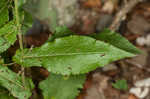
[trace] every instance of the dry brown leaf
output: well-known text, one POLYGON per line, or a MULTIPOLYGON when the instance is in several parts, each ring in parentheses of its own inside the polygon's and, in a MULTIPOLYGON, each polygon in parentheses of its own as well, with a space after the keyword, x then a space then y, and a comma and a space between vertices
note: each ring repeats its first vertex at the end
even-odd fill
POLYGON ((83 5, 84 7, 91 8, 100 8, 101 6, 101 0, 87 0, 83 5))
POLYGON ((131 94, 130 94, 128 98, 129 99, 138 99, 135 95, 131 94))

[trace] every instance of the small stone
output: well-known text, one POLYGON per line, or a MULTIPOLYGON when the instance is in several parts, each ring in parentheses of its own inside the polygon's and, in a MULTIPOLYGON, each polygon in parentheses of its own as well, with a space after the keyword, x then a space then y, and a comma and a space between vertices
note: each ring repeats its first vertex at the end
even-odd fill
POLYGON ((136 39, 136 43, 141 46, 144 46, 146 43, 146 39, 144 37, 140 37, 136 39))
POLYGON ((113 63, 111 64, 109 64, 103 67, 102 70, 106 72, 106 71, 117 70, 118 69, 116 65, 113 63))
POLYGON ((150 87, 150 78, 148 78, 143 80, 137 81, 134 85, 137 87, 150 87))
POLYGON ((144 90, 141 89, 143 88, 131 88, 130 91, 130 93, 134 94, 136 96, 141 99, 145 98, 148 94, 149 92, 149 88, 144 88, 144 90))

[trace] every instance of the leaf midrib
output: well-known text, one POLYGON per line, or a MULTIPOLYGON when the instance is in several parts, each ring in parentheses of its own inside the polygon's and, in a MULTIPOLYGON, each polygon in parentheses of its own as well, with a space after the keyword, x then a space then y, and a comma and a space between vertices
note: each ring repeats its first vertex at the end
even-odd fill
POLYGON ((35 58, 48 57, 53 57, 62 56, 66 56, 79 55, 84 55, 97 54, 104 55, 102 54, 107 55, 103 52, 84 52, 82 53, 68 53, 56 54, 44 55, 30 56, 23 56, 23 58, 35 58))

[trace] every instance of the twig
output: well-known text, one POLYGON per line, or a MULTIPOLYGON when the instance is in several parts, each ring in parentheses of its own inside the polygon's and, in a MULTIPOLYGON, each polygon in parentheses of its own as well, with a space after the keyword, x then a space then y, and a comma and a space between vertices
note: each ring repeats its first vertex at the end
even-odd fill
POLYGON ((16 64, 15 61, 14 63, 4 64, 2 65, 6 66, 10 66, 16 64))
POLYGON ((125 4, 125 6, 121 8, 121 9, 116 15, 114 20, 109 28, 110 28, 110 30, 114 31, 118 30, 119 27, 121 22, 126 15, 127 13, 131 11, 133 7, 136 7, 134 6, 140 2, 145 1, 143 0, 130 0, 129 2, 125 4))
POLYGON ((150 72, 150 69, 146 68, 145 68, 141 65, 133 61, 127 60, 124 61, 132 65, 144 70, 148 72, 150 72))

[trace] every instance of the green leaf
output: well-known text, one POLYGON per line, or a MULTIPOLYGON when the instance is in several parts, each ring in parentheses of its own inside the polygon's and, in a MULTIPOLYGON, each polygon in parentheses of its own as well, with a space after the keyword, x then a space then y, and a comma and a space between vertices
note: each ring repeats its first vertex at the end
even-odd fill
POLYGON ((50 76, 45 80, 41 82, 39 86, 42 91, 43 95, 44 95, 44 99, 75 99, 75 98, 78 94, 80 92, 79 89, 80 87, 81 89, 85 81, 86 76, 84 75, 73 76, 69 76, 69 78, 65 78, 65 77, 60 75, 50 74, 50 76))
POLYGON ((24 49, 24 56, 22 57, 21 55, 21 51, 19 50, 17 51, 15 57, 14 55, 13 60, 19 64, 20 64, 25 67, 38 66, 42 66, 46 68, 47 68, 47 70, 51 72, 65 75, 74 74, 86 73, 95 69, 98 67, 101 67, 112 62, 123 58, 135 56, 134 54, 124 51, 113 46, 109 44, 107 44, 101 41, 96 40, 90 37, 84 36, 77 36, 73 35, 75 36, 70 36, 62 38, 57 39, 53 42, 49 42, 40 47, 36 48, 33 48, 32 51, 28 49, 24 49), (21 62, 21 57, 23 58, 23 60, 21 62))
POLYGON ((116 83, 112 83, 112 86, 117 89, 122 90, 127 90, 128 88, 127 81, 125 80, 117 80, 116 83))
POLYGON ((8 6, 8 4, 9 0, 1 0, 0 3, 0 27, 8 21, 9 19, 8 6))
POLYGON ((54 34, 57 38, 58 37, 67 36, 73 34, 73 32, 69 29, 67 28, 69 27, 63 26, 59 26, 58 28, 57 26, 54 34))
POLYGON ((27 99, 31 96, 32 92, 31 91, 33 88, 34 87, 31 79, 25 78, 23 83, 22 78, 22 77, 13 72, 6 67, 2 65, 0 65, 0 86, 4 87, 5 88, 15 97, 19 99, 27 99))
POLYGON ((93 35, 93 37, 97 39, 98 40, 100 40, 110 44, 116 47, 131 53, 138 54, 139 54, 142 52, 133 45, 126 39, 123 37, 118 33, 112 31, 108 29, 105 29, 104 31, 98 34, 93 35))
POLYGON ((12 21, 2 27, 1 29, 0 27, 0 53, 1 53, 8 49, 11 45, 13 45, 17 38, 16 39, 17 32, 18 34, 17 27, 15 25, 14 21, 12 21))
POLYGON ((49 39, 48 41, 53 41, 54 39, 62 37, 72 35, 76 33, 74 33, 69 29, 65 26, 60 26, 55 28, 57 29, 55 31, 49 39))
POLYGON ((11 96, 7 90, 0 86, 0 99, 16 99, 12 96, 11 96))

